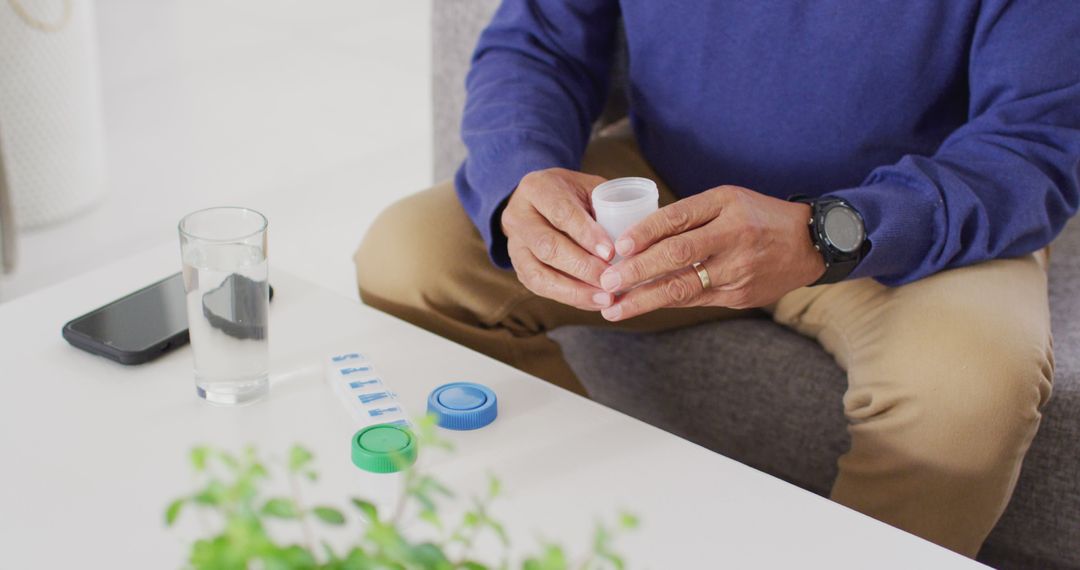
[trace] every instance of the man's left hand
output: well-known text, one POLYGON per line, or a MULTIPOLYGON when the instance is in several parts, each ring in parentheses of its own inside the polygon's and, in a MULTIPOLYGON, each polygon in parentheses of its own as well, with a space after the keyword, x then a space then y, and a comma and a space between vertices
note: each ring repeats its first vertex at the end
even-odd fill
POLYGON ((661 208, 634 226, 616 241, 616 251, 624 258, 601 274, 601 287, 610 292, 625 291, 616 302, 601 312, 608 321, 620 321, 664 307, 719 306, 741 309, 768 305, 794 289, 811 284, 825 272, 824 260, 811 242, 808 227, 811 210, 808 204, 785 201, 736 186, 720 186, 661 208), (712 287, 705 289, 697 272, 691 265, 700 261, 708 273, 712 287))

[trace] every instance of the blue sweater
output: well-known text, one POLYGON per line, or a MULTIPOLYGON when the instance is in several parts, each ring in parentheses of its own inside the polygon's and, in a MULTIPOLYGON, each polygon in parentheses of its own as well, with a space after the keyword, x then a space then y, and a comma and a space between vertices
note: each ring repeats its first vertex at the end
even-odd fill
POLYGON ((723 184, 740 185, 775 197, 832 195, 847 199, 864 217, 872 250, 850 277, 873 277, 888 285, 904 284, 947 268, 1032 252, 1049 244, 1080 203, 1080 9, 1079 0, 621 0, 505 0, 480 38, 468 77, 462 135, 469 152, 454 181, 461 201, 482 235, 497 266, 510 267, 496 215, 525 173, 551 167, 577 168, 607 92, 618 19, 624 21, 629 53, 629 91, 632 125, 645 158, 678 196, 684 197, 723 184))

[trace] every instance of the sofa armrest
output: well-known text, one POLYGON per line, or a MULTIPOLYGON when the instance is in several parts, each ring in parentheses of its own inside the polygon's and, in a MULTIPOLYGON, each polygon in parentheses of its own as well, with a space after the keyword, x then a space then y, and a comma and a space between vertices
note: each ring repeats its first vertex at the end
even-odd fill
POLYGON ((465 99, 465 79, 473 51, 480 33, 490 20, 500 0, 439 0, 432 3, 432 82, 434 137, 434 180, 441 181, 450 177, 464 158, 466 151, 459 135, 460 126, 465 99))
POLYGON ((1080 217, 1074 217, 1050 247, 1049 290, 1057 376, 1062 382, 1055 381, 1055 391, 1062 389, 1080 392, 1080 217))

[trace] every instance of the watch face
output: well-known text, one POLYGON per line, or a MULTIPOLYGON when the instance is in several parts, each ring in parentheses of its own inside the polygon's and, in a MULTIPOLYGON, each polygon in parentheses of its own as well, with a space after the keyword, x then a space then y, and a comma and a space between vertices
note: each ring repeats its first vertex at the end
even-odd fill
POLYGON ((865 236, 863 224, 855 212, 847 207, 839 206, 829 209, 825 214, 823 226, 825 238, 832 246, 845 253, 855 252, 863 243, 865 236))

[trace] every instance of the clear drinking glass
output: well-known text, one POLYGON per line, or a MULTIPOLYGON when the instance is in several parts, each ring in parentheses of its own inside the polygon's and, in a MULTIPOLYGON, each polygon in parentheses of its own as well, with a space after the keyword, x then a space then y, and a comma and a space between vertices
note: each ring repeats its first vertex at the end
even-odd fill
POLYGON ((193 350, 196 389, 199 396, 214 404, 231 405, 251 402, 268 393, 268 317, 269 299, 266 239, 267 219, 259 212, 243 207, 216 207, 192 212, 180 221, 179 227, 190 339, 193 350))

